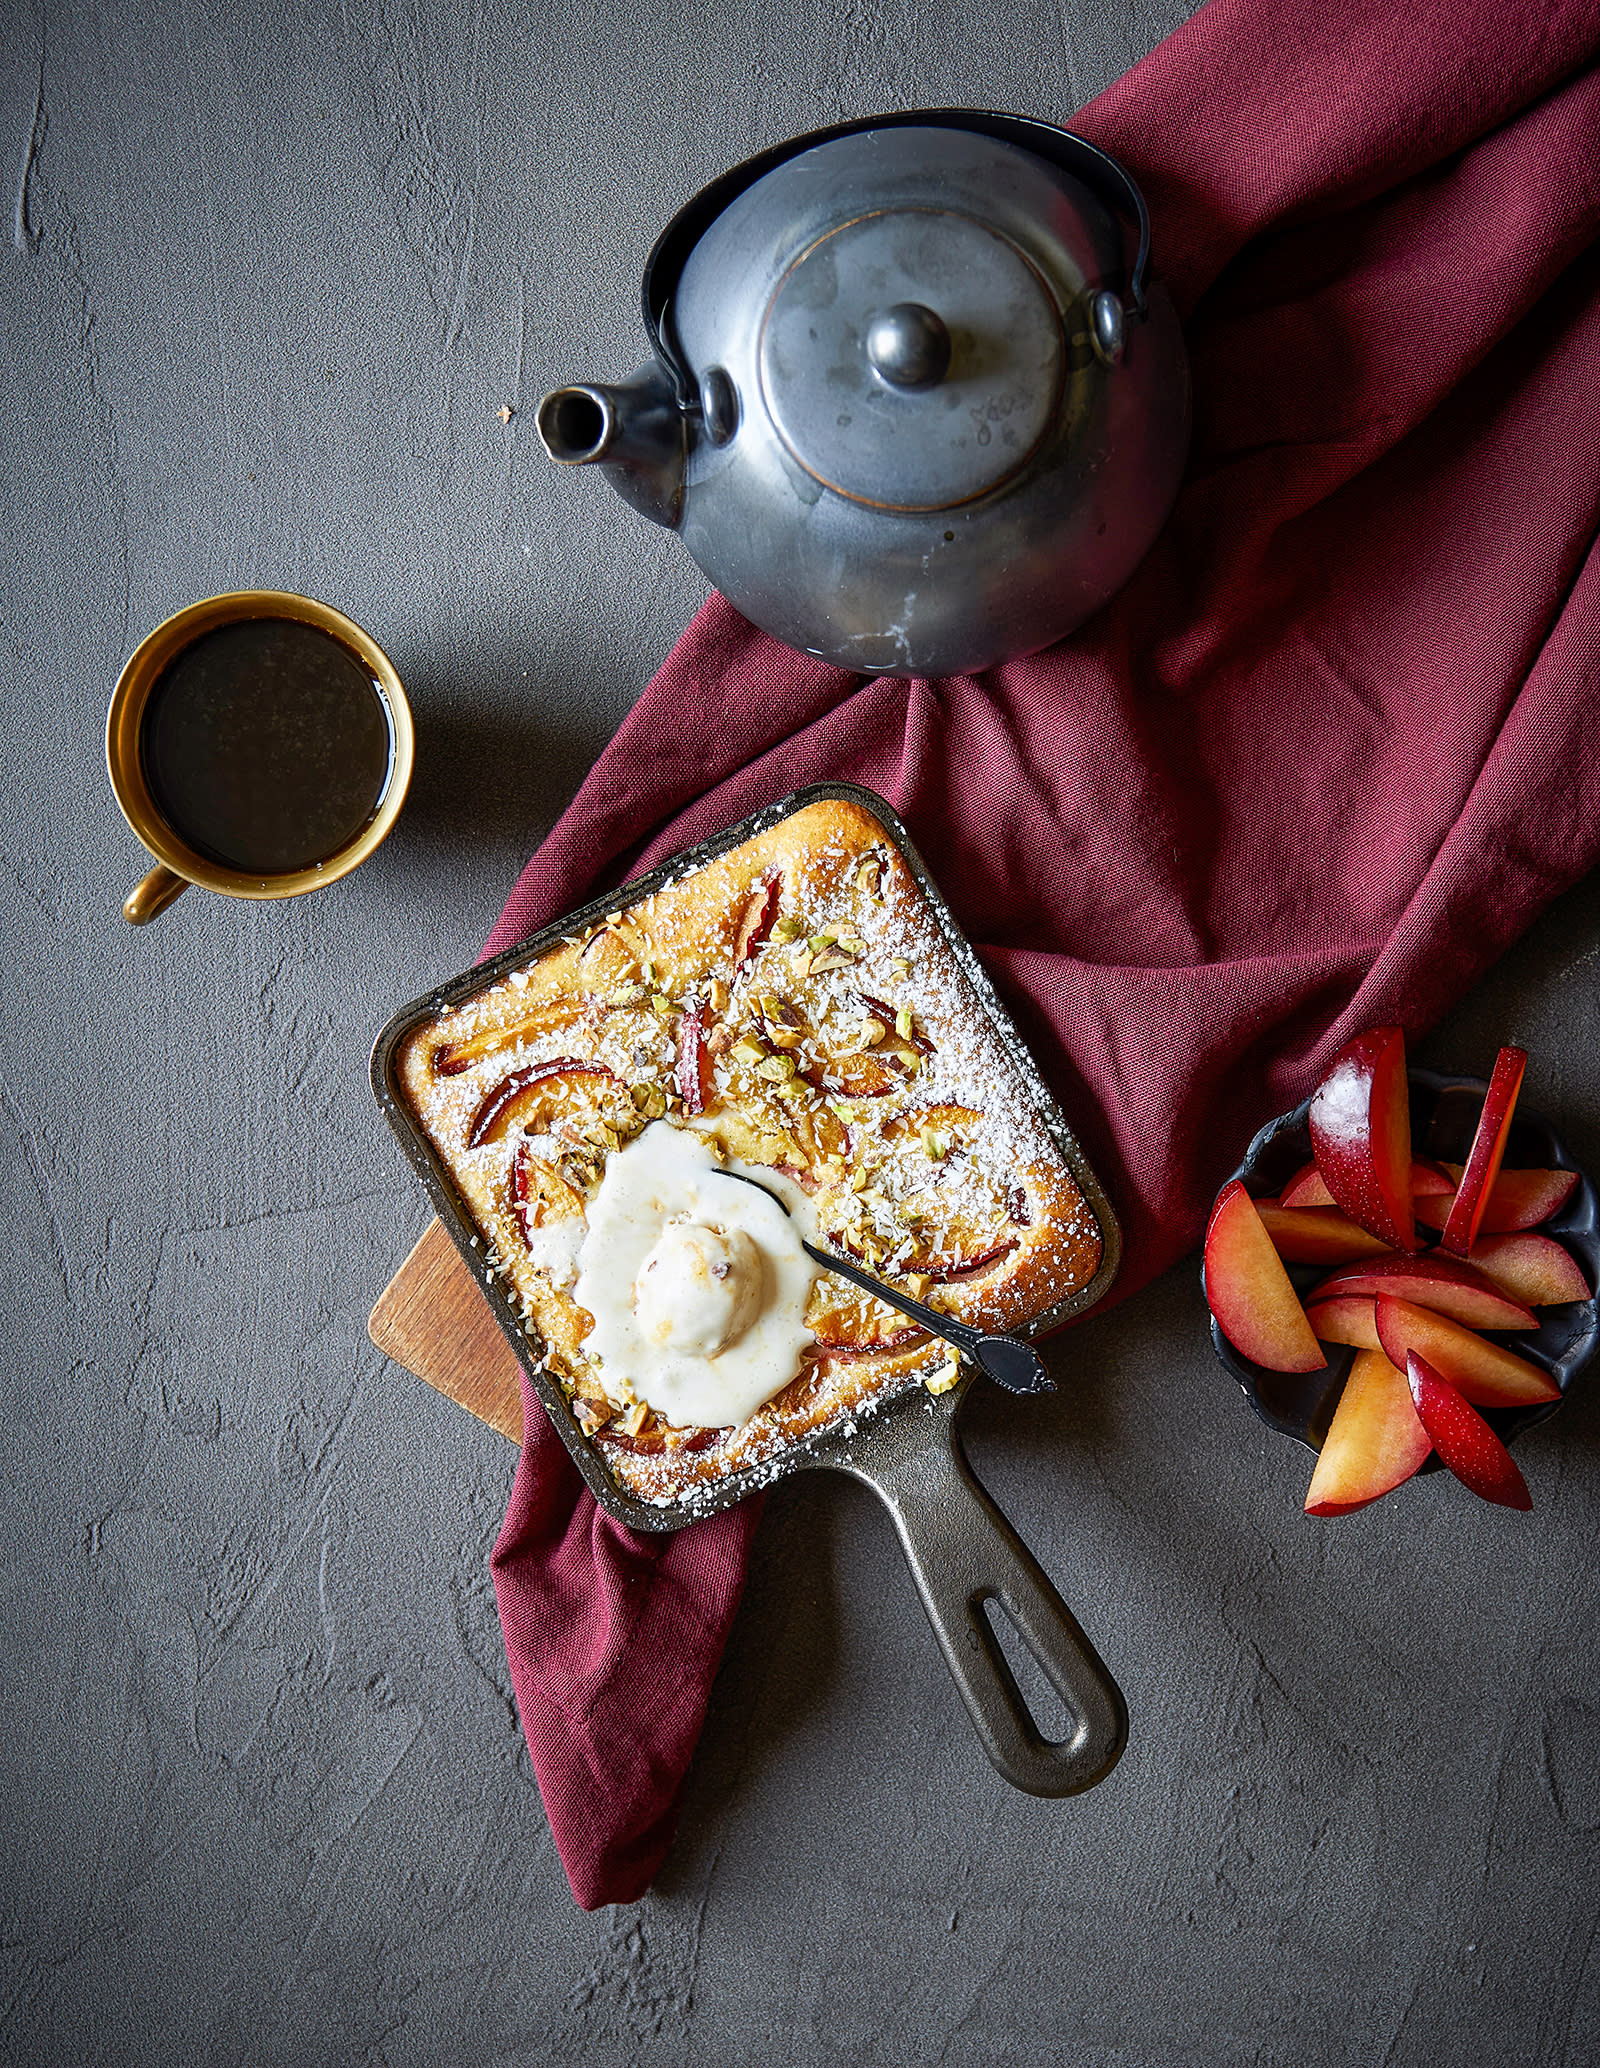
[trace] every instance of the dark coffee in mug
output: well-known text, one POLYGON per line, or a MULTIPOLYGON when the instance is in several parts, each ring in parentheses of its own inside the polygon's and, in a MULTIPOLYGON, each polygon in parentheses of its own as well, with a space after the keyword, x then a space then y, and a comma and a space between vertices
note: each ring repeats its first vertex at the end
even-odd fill
POLYGON ((227 622, 193 640, 168 663, 151 689, 139 726, 139 755, 151 799, 171 827, 196 853, 231 870, 268 878, 308 869, 341 853, 377 814, 393 771, 395 744, 389 704, 362 660, 335 636, 300 618, 263 616, 227 622))

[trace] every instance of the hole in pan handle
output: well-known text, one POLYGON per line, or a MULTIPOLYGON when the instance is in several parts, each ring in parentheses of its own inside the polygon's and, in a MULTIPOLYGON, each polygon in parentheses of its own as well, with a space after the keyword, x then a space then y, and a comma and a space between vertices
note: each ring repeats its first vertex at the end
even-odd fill
POLYGON ((1111 1771, 1127 1742, 1127 1710, 1121 1692, 1048 1577, 971 1470, 951 1420, 935 1438, 924 1417, 899 1418, 900 1440, 864 1445, 848 1469, 873 1488, 888 1508, 931 1625, 991 1762, 1010 1784, 1035 1796, 1062 1797, 1087 1789, 1111 1771), (987 1601, 999 1601, 1072 1719, 1071 1734, 1061 1742, 1048 1740, 1035 1723, 983 1607, 987 1601))

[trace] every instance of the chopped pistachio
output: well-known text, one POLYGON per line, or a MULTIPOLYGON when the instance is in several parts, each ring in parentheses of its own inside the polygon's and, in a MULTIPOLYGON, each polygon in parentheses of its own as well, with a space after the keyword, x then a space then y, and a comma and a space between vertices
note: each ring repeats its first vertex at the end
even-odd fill
POLYGON ((864 1048, 874 1048, 885 1039, 888 1030, 883 1022, 875 1018, 869 1018, 863 1022, 859 1031, 860 1045, 864 1048))
POLYGON ((912 966, 909 960, 903 957, 897 957, 892 960, 889 966, 893 974, 902 977, 910 977, 912 966))
POLYGON ((857 868, 855 879, 858 886, 870 897, 876 899, 880 898, 882 864, 881 857, 875 854, 865 859, 857 868))
POLYGON ((667 1018, 673 1010, 672 1002, 666 994, 657 991, 651 993, 649 1001, 652 1012, 659 1018, 667 1018))
POLYGON ((648 1404, 642 1401, 636 1401, 620 1418, 618 1425, 622 1432, 631 1438, 639 1435, 651 1412, 648 1404))
POLYGON ((713 978, 709 987, 709 1002, 713 1010, 718 1013, 725 1012, 730 1001, 731 993, 729 985, 722 978, 713 978))
POLYGON ((921 1131, 921 1142, 925 1154, 931 1161, 942 1161, 948 1153, 950 1146, 950 1138, 931 1127, 924 1127, 921 1131))
POLYGON ((757 1074, 775 1082, 782 1082, 796 1077, 797 1067, 791 1055, 779 1053, 767 1057, 757 1065, 757 1074))
POLYGON ((927 1273, 909 1272, 904 1275, 903 1283, 913 1298, 925 1299, 932 1281, 927 1273))
POLYGON ((791 943, 801 938, 805 931, 803 922, 795 915, 783 915, 776 921, 771 931, 771 938, 780 943, 791 943))
POLYGON ((853 952, 842 944, 836 942, 813 952, 808 960, 810 973, 822 972, 849 967, 855 959, 853 952))
POLYGON ((632 1101, 639 1112, 648 1118, 657 1119, 664 1117, 667 1105, 665 1091, 657 1084, 635 1084, 631 1089, 632 1101))
POLYGON ((847 950, 854 956, 860 956, 865 950, 866 943, 861 935, 851 932, 844 932, 839 937, 839 945, 847 950))
POLYGON ((791 1051, 800 1047, 804 1038, 802 1029, 779 1024, 768 1028, 768 1039, 773 1047, 780 1050, 791 1051))
POLYGON ((896 1014, 895 1026, 897 1034, 903 1039, 910 1039, 914 1029, 914 1015, 911 1007, 901 1007, 896 1014))
POLYGON ((870 1181, 870 1175, 865 1167, 859 1167, 852 1172, 850 1180, 850 1189, 852 1193, 860 1194, 864 1192, 870 1181))
POLYGON ((839 937, 836 929, 826 929, 809 937, 807 947, 815 954, 835 943, 839 937))
POLYGON ((653 961, 647 960, 640 965, 640 973, 645 983, 654 986, 656 979, 656 969, 653 961))
POLYGON ((753 1066, 761 1064, 767 1057, 768 1052, 764 1043, 754 1036, 746 1034, 733 1044, 730 1052, 732 1056, 740 1061, 753 1066))
POLYGON ((630 982, 616 987, 607 994, 607 1002, 615 1006, 624 1007, 637 1005, 644 1002, 647 994, 644 984, 630 982))
POLYGON ((954 1387, 960 1375, 960 1366, 955 1360, 947 1360, 928 1368, 923 1373, 923 1382, 927 1391, 937 1396, 948 1392, 954 1387))

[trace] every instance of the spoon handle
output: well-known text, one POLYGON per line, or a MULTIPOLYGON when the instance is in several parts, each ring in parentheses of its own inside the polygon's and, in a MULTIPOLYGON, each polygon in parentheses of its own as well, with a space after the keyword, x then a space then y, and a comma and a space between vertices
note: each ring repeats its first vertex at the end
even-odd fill
POLYGON ((986 1339, 985 1331, 934 1309, 897 1289, 834 1253, 802 1239, 803 1250, 817 1263, 901 1312, 969 1355, 975 1354, 980 1343, 986 1339))

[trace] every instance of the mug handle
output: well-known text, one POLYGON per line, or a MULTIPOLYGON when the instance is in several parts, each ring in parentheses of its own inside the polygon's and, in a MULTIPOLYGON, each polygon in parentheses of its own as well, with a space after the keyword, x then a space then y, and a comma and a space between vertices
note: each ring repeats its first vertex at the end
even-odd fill
POLYGON ((139 925, 151 921, 189 887, 188 880, 163 864, 157 864, 127 896, 122 908, 123 916, 130 924, 139 925))

